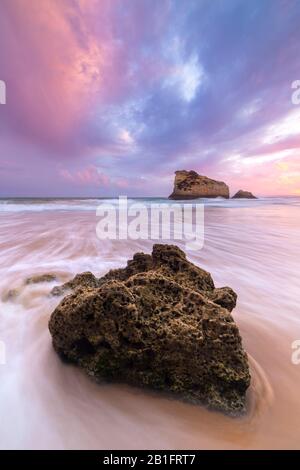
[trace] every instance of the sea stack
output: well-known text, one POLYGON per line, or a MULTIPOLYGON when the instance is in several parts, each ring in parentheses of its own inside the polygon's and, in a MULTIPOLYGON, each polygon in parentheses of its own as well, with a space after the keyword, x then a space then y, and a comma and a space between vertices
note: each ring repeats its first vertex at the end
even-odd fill
POLYGON ((169 198, 170 199, 178 200, 202 198, 211 198, 222 197, 228 199, 229 197, 229 187, 223 182, 214 180, 207 177, 203 176, 192 170, 190 171, 183 170, 181 171, 176 171, 175 174, 174 189, 169 198))
POLYGON ((241 190, 240 190, 231 198, 234 199, 256 199, 258 198, 251 193, 252 192, 241 190))
POLYGON ((54 348, 61 357, 78 365, 95 379, 122 382, 172 393, 176 396, 231 414, 239 414, 245 410, 246 391, 250 383, 250 375, 247 355, 243 348, 240 334, 231 313, 236 304, 236 294, 230 287, 216 288, 210 274, 187 260, 185 253, 175 245, 153 245, 152 254, 136 253, 125 268, 112 270, 100 279, 88 272, 78 276, 64 287, 71 293, 67 294, 51 315, 49 326, 54 348))

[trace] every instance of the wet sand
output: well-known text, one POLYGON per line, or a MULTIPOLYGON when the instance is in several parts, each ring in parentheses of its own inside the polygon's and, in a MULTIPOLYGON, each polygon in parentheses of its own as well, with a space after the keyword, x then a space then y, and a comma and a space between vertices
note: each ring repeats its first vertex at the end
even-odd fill
MULTIPOLYGON (((60 299, 48 297, 48 293, 57 282, 24 286, 24 279, 34 274, 54 272, 62 283, 78 272, 89 270, 100 276, 113 267, 122 266, 137 251, 151 252, 152 241, 101 241, 97 239, 95 229, 97 220, 94 211, 50 212, 0 212, 0 340, 6 343, 6 365, 0 365, 0 447, 4 449, 82 449, 191 448, 199 449, 300 448, 300 367, 291 363, 291 343, 300 337, 300 313, 299 309, 300 273, 299 203, 236 206, 208 206, 205 212, 205 246, 201 251, 188 253, 189 259, 211 272, 217 286, 230 285, 238 294, 238 304, 233 314, 239 326, 245 348, 249 355, 252 373, 252 382, 248 395, 248 414, 239 418, 233 418, 151 392, 144 391, 124 385, 95 384, 76 367, 62 364, 52 348, 47 325, 51 313, 60 299), (5 296, 12 287, 20 290, 17 297, 7 301, 5 296)), ((184 244, 178 243, 184 250, 184 244)))

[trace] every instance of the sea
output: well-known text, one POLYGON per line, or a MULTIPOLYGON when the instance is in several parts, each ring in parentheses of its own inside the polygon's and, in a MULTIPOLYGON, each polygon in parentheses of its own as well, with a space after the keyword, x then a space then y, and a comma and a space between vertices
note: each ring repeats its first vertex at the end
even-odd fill
MULTIPOLYGON (((97 207, 104 202, 118 208, 118 198, 0 199, 0 448, 7 449, 288 449, 300 448, 300 356, 297 352, 300 344, 300 197, 276 197, 253 200, 197 200, 204 208, 203 247, 189 250, 184 240, 172 241, 186 252, 188 259, 211 273, 217 287, 231 286, 239 296, 233 315, 243 339, 243 345, 248 354, 252 378, 247 395, 247 413, 239 417, 232 417, 149 390, 144 390, 123 384, 95 383, 75 366, 62 363, 52 347, 48 324, 51 313, 62 299, 48 295, 53 287, 70 279, 78 272, 89 271, 100 277, 112 268, 122 267, 137 252, 151 253, 153 239, 100 239, 97 235, 97 207), (25 284, 29 276, 51 272, 58 279, 50 283, 25 284)), ((166 198, 127 199, 131 203, 141 203, 149 207, 152 203, 171 204, 166 198)))

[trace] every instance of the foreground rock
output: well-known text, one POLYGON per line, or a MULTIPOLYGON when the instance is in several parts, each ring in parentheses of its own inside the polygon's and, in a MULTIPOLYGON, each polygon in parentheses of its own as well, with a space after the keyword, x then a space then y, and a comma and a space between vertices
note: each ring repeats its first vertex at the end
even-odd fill
POLYGON ((209 178, 205 176, 200 175, 194 171, 175 171, 175 177, 174 188, 173 192, 169 197, 169 199, 183 199, 206 198, 213 198, 218 197, 229 198, 229 187, 223 182, 217 181, 209 178))
POLYGON ((234 199, 239 199, 243 198, 252 199, 257 199, 251 192, 242 190, 240 190, 231 198, 234 199))
POLYGON ((49 324, 55 350, 64 358, 79 365, 91 376, 148 387, 174 393, 183 398, 229 413, 239 413, 245 409, 245 394, 250 382, 247 356, 243 348, 238 329, 230 313, 236 303, 236 294, 228 287, 216 289, 210 274, 189 262, 183 252, 174 245, 154 245, 152 255, 137 252, 124 269, 111 270, 107 275, 98 279, 88 272, 78 276, 66 286, 75 290, 64 298, 52 314, 49 324))

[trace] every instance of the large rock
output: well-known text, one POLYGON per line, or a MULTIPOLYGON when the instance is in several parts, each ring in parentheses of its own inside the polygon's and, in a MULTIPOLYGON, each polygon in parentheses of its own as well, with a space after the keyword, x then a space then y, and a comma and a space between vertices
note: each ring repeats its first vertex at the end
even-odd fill
POLYGON ((252 199, 257 199, 251 192, 242 190, 240 190, 231 198, 234 199, 239 199, 243 198, 252 199))
POLYGON ((223 182, 217 181, 209 178, 205 176, 200 175, 194 171, 188 171, 185 170, 181 171, 176 171, 175 176, 174 189, 172 193, 169 197, 169 199, 184 199, 207 198, 213 198, 218 197, 229 198, 229 187, 223 182))
POLYGON ((55 350, 64 358, 77 364, 93 377, 107 379, 172 392, 182 398, 230 413, 239 413, 245 409, 245 394, 250 382, 248 362, 238 329, 230 313, 236 303, 236 294, 229 287, 215 288, 211 275, 188 261, 185 255, 178 247, 171 245, 154 245, 152 255, 137 252, 124 269, 112 270, 99 280, 90 273, 84 273, 66 286, 74 290, 64 298, 52 314, 49 324, 55 350))

